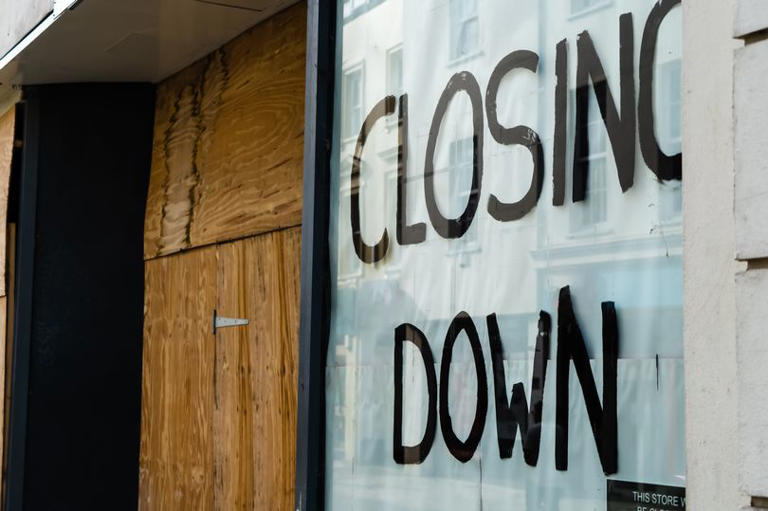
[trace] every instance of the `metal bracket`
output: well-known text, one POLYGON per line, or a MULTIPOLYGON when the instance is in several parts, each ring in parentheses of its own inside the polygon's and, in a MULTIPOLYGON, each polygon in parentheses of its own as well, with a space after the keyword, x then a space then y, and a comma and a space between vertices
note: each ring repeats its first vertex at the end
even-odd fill
POLYGON ((213 311, 213 320, 212 322, 213 326, 212 331, 215 336, 217 328, 222 328, 238 326, 244 326, 249 324, 249 320, 240 318, 230 318, 216 315, 218 314, 215 308, 213 311))

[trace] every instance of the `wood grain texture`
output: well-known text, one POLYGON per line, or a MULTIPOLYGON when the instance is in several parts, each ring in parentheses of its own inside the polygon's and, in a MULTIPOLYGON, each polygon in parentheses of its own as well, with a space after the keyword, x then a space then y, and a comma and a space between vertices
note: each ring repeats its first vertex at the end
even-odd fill
POLYGON ((306 4, 302 2, 258 25, 215 52, 159 85, 157 101, 152 163, 145 223, 145 258, 149 259, 181 250, 299 225, 301 216, 306 25, 306 4))
POLYGON ((7 218, 8 200, 15 131, 15 107, 13 107, 0 117, 0 242, 2 245, 0 247, 0 296, 5 296, 7 287, 6 278, 6 256, 7 218))
POLYGON ((219 311, 224 316, 249 318, 249 326, 220 329, 217 333, 217 348, 216 407, 214 424, 215 452, 216 509, 221 511, 265 509, 291 511, 294 501, 298 334, 300 228, 295 228, 230 243, 219 247, 219 311))
POLYGON ((146 283, 142 407, 142 430, 140 472, 140 509, 250 510, 263 509, 290 511, 293 507, 294 487, 300 274, 300 228, 292 228, 145 262, 146 283), (218 329, 215 338, 211 331, 211 314, 214 306, 221 316, 249 318, 249 326, 218 329))
POLYGON ((216 246, 147 262, 145 268, 145 306, 143 362, 139 510, 211 510, 214 504, 212 419, 214 403, 213 386, 215 351, 212 329, 212 311, 216 304, 216 246))
MULTIPOLYGON (((10 364, 13 351, 12 333, 13 317, 8 315, 8 310, 13 310, 14 299, 12 282, 7 282, 7 278, 13 278, 15 274, 15 225, 9 226, 7 222, 8 201, 15 134, 15 107, 12 108, 0 117, 0 362, 0 393, 3 397, 4 406, 0 411, 0 423, 3 429, 3 438, 0 444, 0 458, 2 466, 2 473, 5 474, 5 459, 8 418, 6 410, 10 410, 10 364)), ((3 475, 1 495, 4 499, 5 493, 5 478, 3 475)))
MULTIPOLYGON (((7 354, 6 340, 10 338, 6 333, 8 325, 8 296, 0 297, 0 358, 3 362, 0 366, 0 392, 5 398, 6 392, 6 366, 5 362, 7 354)), ((6 419, 6 409, 0 410, 0 424, 3 424, 3 438, 5 438, 7 429, 5 429, 6 419)), ((3 440, 0 444, 0 460, 5 460, 5 446, 3 440)))
MULTIPOLYGON (((14 345, 13 339, 15 300, 16 248, 16 223, 10 223, 6 226, 8 230, 7 243, 7 278, 8 282, 5 311, 6 322, 4 331, 0 335, 5 335, 4 351, 2 360, 4 365, 4 372, 2 381, 4 401, 3 416, 3 435, 2 448, 3 452, 2 459, 2 474, 5 475, 7 470, 5 451, 7 453, 9 437, 8 433, 9 421, 9 413, 5 412, 11 410, 12 401, 11 382, 14 345)), ((2 482, 2 500, 4 503, 6 488, 6 479, 3 475, 2 482)))

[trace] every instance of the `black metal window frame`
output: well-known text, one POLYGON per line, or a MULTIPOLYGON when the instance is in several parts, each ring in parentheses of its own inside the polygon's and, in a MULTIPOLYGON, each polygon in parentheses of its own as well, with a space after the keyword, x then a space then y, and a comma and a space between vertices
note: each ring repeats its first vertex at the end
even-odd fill
POLYGON ((334 91, 336 67, 337 0, 307 0, 307 34, 303 185, 303 212, 302 227, 298 397, 295 507, 296 511, 320 511, 324 509, 325 448, 325 365, 329 334, 330 302, 329 222, 330 196, 330 163, 333 133, 334 91))

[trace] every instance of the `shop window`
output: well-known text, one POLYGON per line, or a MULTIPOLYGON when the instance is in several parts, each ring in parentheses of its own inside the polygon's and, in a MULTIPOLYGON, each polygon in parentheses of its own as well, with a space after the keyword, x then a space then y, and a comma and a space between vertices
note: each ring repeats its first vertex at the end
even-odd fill
POLYGON ((477 5, 477 0, 450 0, 450 36, 451 42, 450 55, 452 60, 460 59, 471 55, 479 51, 479 25, 477 5))
POLYGON ((588 133, 589 131, 589 169, 586 200, 574 205, 571 215, 571 232, 576 234, 587 231, 592 232, 607 220, 607 191, 606 174, 608 161, 607 142, 607 133, 599 109, 595 95, 590 93, 588 133))
POLYGON ((571 15, 578 15, 583 14, 607 5, 611 3, 611 0, 571 0, 571 15))
POLYGON ((343 91, 342 116, 342 138, 347 139, 356 137, 363 122, 363 100, 364 80, 363 69, 361 65, 344 72, 342 82, 343 91))
MULTIPOLYGON (((685 492, 684 369, 682 342, 682 262, 680 181, 659 181, 645 162, 635 135, 632 147, 612 143, 597 103, 606 83, 576 83, 579 34, 588 30, 620 111, 621 53, 620 15, 631 13, 636 47, 631 69, 636 81, 642 66, 653 65, 654 136, 666 154, 680 137, 679 62, 680 6, 665 19, 653 63, 638 62, 639 40, 656 1, 546 0, 513 3, 508 0, 438 0, 378 6, 349 21, 339 13, 336 39, 323 41, 342 64, 325 101, 332 97, 334 117, 330 162, 329 221, 316 223, 315 237, 342 277, 331 282, 327 302, 314 301, 323 322, 316 335, 327 340, 327 350, 312 352, 316 380, 304 387, 303 399, 325 400, 326 408, 302 416, 304 427, 324 421, 326 434, 302 437, 303 447, 318 448, 326 457, 301 467, 305 473, 321 473, 324 509, 415 510, 438 506, 449 511, 476 507, 479 494, 486 504, 535 509, 599 509, 628 503, 648 485, 613 480, 612 475, 632 471, 634 481, 655 481, 654 491, 677 498, 685 492), (366 146, 361 219, 369 245, 388 229, 389 251, 356 257, 350 225, 349 189, 355 137, 373 102, 405 90, 410 94, 408 224, 415 226, 405 246, 396 240, 398 151, 397 111, 377 121, 366 146), (488 80, 506 54, 522 48, 533 48, 540 57, 537 72, 511 71, 499 90, 498 115, 504 127, 526 121, 545 135, 544 190, 533 211, 518 220, 499 221, 487 206, 491 193, 506 202, 523 197, 530 186, 531 159, 524 146, 510 147, 495 141, 487 129, 488 80), (467 207, 477 149, 484 149, 485 183, 471 227, 458 239, 447 239, 438 232, 427 211, 436 205, 442 217, 456 219, 467 207), (484 148, 475 148, 472 104, 465 91, 457 92, 444 111, 434 112, 451 74, 470 71, 481 87, 484 148), (524 436, 511 414, 494 415, 494 382, 503 376, 513 406, 523 394, 536 416, 524 436), (576 374, 567 356, 557 368, 553 340, 562 324, 571 332, 572 354, 590 374, 576 374), (558 416, 554 373, 571 366, 568 414, 558 416), (584 201, 572 202, 574 153, 589 164, 584 201), (622 192, 615 162, 634 153, 634 186, 622 192), (552 205, 552 178, 565 159, 564 204, 552 205), (553 161, 552 142, 554 111, 568 132, 553 161), (576 149, 577 86, 584 85, 578 128, 590 145, 576 149), (494 365, 488 343, 498 330, 504 363, 494 365), (598 439, 589 428, 597 409, 608 426, 598 439), (424 189, 427 168, 435 203, 427 205, 424 189), (515 430, 517 435, 512 447, 501 434, 515 430), (558 60, 564 39, 568 58, 558 60), (601 370, 615 368, 621 350, 619 373, 601 370), (527 467, 522 483, 516 467, 527 467), (535 361, 548 354, 548 367, 535 361), (450 353, 450 365, 439 358, 450 353), (656 441, 657 449, 642 448, 656 441)), ((326 285, 320 263, 306 285, 326 285)), ((350 11, 371 5, 363 0, 340 0, 350 11)), ((330 136, 322 122, 314 135, 320 145, 330 136)))

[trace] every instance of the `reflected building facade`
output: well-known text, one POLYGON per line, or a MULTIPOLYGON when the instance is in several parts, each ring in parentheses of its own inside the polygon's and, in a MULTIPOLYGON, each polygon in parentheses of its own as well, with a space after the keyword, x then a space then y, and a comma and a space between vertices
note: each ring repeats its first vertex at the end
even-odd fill
MULTIPOLYGON (((402 490, 398 509, 432 509, 449 502, 455 508, 477 488, 488 506, 517 502, 526 509, 578 509, 595 502, 599 480, 604 482, 576 376, 571 375, 571 457, 573 467, 565 476, 554 469, 554 436, 556 327, 552 333, 551 361, 544 395, 541 454, 537 468, 525 466, 519 441, 510 460, 499 460, 486 315, 496 313, 503 341, 508 383, 523 382, 529 396, 539 311, 549 312, 556 325, 559 289, 569 285, 599 388, 601 369, 601 302, 615 301, 619 322, 619 416, 629 423, 659 407, 668 424, 662 429, 638 423, 620 427, 621 476, 652 475, 658 483, 685 484, 682 370, 682 234, 680 181, 660 181, 647 166, 637 145, 633 187, 621 192, 612 145, 600 112, 595 86, 590 83, 588 112, 589 164, 586 201, 573 202, 571 188, 576 116, 577 40, 586 30, 594 44, 618 109, 620 102, 619 16, 631 12, 634 48, 632 68, 637 92, 639 49, 650 8, 627 0, 548 0, 531 4, 520 1, 448 0, 416 2, 401 0, 346 0, 341 3, 332 197, 331 251, 333 270, 332 322, 327 367, 327 501, 332 508, 387 507, 393 484, 402 490), (424 332, 438 366, 448 325, 461 310, 473 317, 483 346, 490 404, 481 445, 466 466, 451 458, 439 432, 427 461, 416 467, 395 465, 392 458, 393 335, 396 325, 409 322, 424 332), (522 145, 500 145, 488 131, 486 88, 494 68, 507 54, 528 49, 539 57, 535 72, 516 68, 504 76, 495 102, 501 126, 525 125, 537 133, 543 150, 543 189, 534 209, 518 221, 499 222, 487 210, 490 196, 508 204, 522 198, 532 184, 532 154, 522 145), (398 159, 398 111, 382 119, 372 127, 362 152, 359 190, 354 190, 351 176, 358 136, 370 108, 388 94, 400 98, 407 93, 407 158, 405 174, 408 223, 426 223, 426 240, 405 246, 397 243, 398 159), (459 239, 443 239, 433 228, 426 203, 424 169, 430 134, 435 138, 433 186, 438 208, 444 218, 459 218, 474 191, 480 203, 469 230, 459 239), (462 91, 453 98, 435 134, 435 109, 451 76, 469 71, 480 86, 484 103, 481 154, 476 154, 472 104, 462 91), (386 228, 390 241, 386 257, 372 265, 361 262, 352 245, 350 196, 359 192, 362 239, 372 246, 386 228), (554 131, 556 115, 565 115, 567 126, 565 205, 553 206, 554 131), (567 48, 567 112, 555 112, 557 44, 564 40, 567 48), (648 461, 634 444, 659 433, 667 452, 648 461), (472 189, 473 166, 482 158, 483 174, 480 189, 472 189), (444 493, 442 498, 424 502, 425 489, 444 493), (381 487, 363 492, 358 485, 381 487)), ((654 66, 655 133, 662 150, 669 155, 681 152, 680 16, 677 8, 668 15, 661 26, 654 66)), ((473 422, 478 385, 472 353, 462 340, 454 348, 449 398, 455 433, 465 439, 473 422)), ((410 445, 420 442, 426 422, 427 399, 423 365, 415 350, 406 349, 404 378, 408 379, 403 437, 410 445)))

